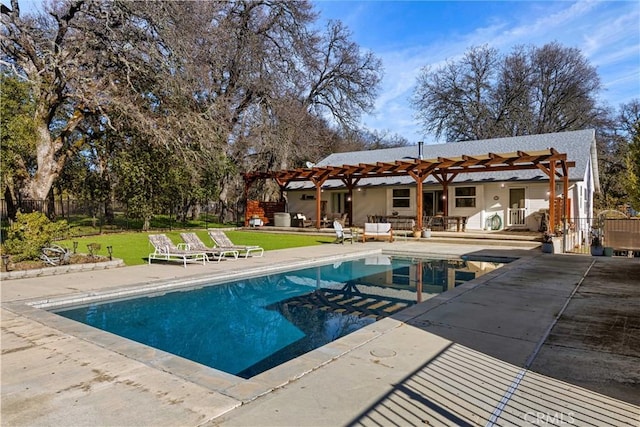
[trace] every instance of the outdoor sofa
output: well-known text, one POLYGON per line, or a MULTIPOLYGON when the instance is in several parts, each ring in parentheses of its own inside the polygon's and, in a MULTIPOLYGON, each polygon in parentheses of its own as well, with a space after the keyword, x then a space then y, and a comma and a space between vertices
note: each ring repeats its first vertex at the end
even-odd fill
POLYGON ((391 224, 387 222, 383 222, 379 223, 365 223, 363 229, 362 238, 363 244, 367 238, 380 239, 388 239, 391 243, 393 240, 393 229, 391 224))

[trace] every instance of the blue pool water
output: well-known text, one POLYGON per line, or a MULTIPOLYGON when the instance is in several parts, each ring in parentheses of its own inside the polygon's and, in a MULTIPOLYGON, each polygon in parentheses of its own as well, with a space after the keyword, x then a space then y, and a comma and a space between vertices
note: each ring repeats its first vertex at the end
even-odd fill
POLYGON ((455 260, 425 260, 378 255, 372 257, 241 280, 228 283, 110 302, 102 302, 76 308, 59 310, 57 314, 241 377, 248 378, 328 343, 400 310, 498 267, 496 263, 455 260))

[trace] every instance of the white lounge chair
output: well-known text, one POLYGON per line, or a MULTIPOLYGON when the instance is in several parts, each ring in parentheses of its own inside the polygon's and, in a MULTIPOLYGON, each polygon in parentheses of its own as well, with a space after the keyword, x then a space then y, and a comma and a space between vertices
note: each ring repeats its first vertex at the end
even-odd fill
POLYGON ((186 263, 196 263, 200 262, 204 265, 208 259, 206 253, 202 251, 193 251, 180 248, 173 243, 165 234, 159 234, 155 235, 149 235, 149 240, 155 249, 154 252, 148 255, 149 265, 153 259, 169 261, 181 261, 186 269, 186 263))
POLYGON ((252 246, 240 245, 235 245, 227 236, 222 230, 210 229, 209 228, 208 233, 217 248, 227 250, 235 250, 237 251, 246 258, 253 252, 258 253, 251 256, 262 257, 264 253, 264 249, 261 247, 256 245, 252 246))
POLYGON ((333 227, 336 233, 336 243, 340 243, 344 244, 344 240, 349 240, 353 244, 354 237, 353 233, 351 229, 344 229, 340 221, 337 218, 333 223, 333 227))
POLYGON ((224 258, 228 256, 232 256, 236 261, 239 256, 239 251, 232 249, 226 249, 215 247, 207 247, 197 235, 196 233, 191 232, 189 233, 181 233, 180 235, 182 239, 187 245, 187 249, 193 251, 200 251, 204 252, 208 255, 212 255, 214 259, 215 259, 219 262, 224 258))

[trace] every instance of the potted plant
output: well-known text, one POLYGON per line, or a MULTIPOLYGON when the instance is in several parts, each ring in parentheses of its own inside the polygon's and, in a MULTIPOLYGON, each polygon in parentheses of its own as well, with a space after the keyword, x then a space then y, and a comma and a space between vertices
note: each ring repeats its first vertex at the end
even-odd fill
POLYGON ((414 226, 413 229, 413 236, 416 238, 420 238, 422 234, 422 228, 417 226, 414 226))
POLYGON ((542 244, 541 248, 543 253, 554 253, 553 239, 554 235, 554 234, 547 231, 547 232, 544 233, 542 240, 542 244))
POLYGON ((602 238, 600 229, 594 228, 591 233, 591 255, 596 256, 602 256, 604 253, 604 248, 602 245, 602 238))
POLYGON ((424 228, 422 231, 422 237, 425 238, 431 238, 431 229, 429 228, 424 228))

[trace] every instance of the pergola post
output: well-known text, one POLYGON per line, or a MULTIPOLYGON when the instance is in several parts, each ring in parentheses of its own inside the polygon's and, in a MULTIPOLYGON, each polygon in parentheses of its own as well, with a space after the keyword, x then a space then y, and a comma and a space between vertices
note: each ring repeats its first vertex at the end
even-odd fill
POLYGON ((348 190, 347 198, 348 208, 348 218, 350 227, 353 223, 353 190, 361 178, 354 179, 349 175, 348 175, 341 179, 345 185, 348 190))
POLYGON ((448 216, 448 186, 455 178, 458 174, 457 172, 450 175, 448 175, 446 169, 440 172, 440 177, 438 174, 434 174, 434 176, 438 182, 442 185, 443 191, 443 196, 442 194, 443 202, 443 216, 448 216))
POLYGON ((555 159, 549 163, 549 225, 549 231, 553 233, 555 230, 555 183, 555 159))
POLYGON ((321 227, 321 209, 322 187, 322 183, 318 183, 320 184, 316 184, 316 229, 320 229, 321 227))
POLYGON ((442 197, 443 199, 443 216, 446 217, 448 216, 448 202, 449 204, 448 195, 448 183, 449 182, 445 181, 442 183, 443 191, 442 197))
POLYGON ((410 171, 406 172, 416 181, 416 226, 421 229, 423 226, 423 183, 430 174, 431 176, 432 167, 418 172, 410 171))
POLYGON ((280 193, 280 201, 283 201, 284 199, 284 193, 289 182, 289 181, 284 180, 277 178, 274 179, 279 187, 280 193))
POLYGON ((329 175, 326 174, 317 178, 313 177, 309 179, 314 183, 316 190, 316 229, 320 230, 321 226, 321 208, 322 186, 326 181, 329 175))
POLYGON ((416 225, 418 229, 422 229, 423 225, 423 180, 417 178, 416 183, 416 225))
POLYGON ((566 162, 562 162, 563 178, 563 187, 564 209, 564 218, 568 221, 570 221, 570 207, 568 195, 569 182, 568 177, 568 171, 566 167, 566 162))

